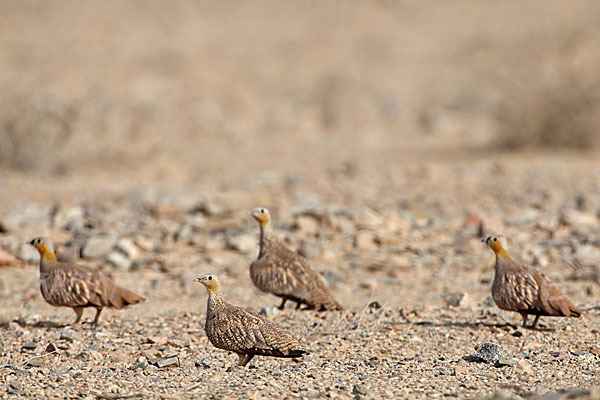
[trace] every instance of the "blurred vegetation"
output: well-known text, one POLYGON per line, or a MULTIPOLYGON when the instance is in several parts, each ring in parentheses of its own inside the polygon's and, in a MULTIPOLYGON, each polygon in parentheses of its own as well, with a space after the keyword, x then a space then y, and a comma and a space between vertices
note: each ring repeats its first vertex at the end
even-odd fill
POLYGON ((421 155, 425 151, 449 152, 493 148, 587 149, 599 145, 600 50, 600 3, 590 1, 566 3, 562 1, 481 3, 474 0, 426 3, 387 2, 310 4, 263 1, 251 5, 234 1, 214 3, 147 1, 141 11, 136 2, 66 1, 58 8, 41 1, 1 3, 0 11, 6 18, 0 28, 0 66, 0 165, 18 170, 63 173, 75 168, 115 165, 155 165, 157 160, 180 163, 199 169, 220 164, 225 169, 306 164, 306 155, 319 156, 326 162, 359 158, 382 159, 388 155, 421 155))

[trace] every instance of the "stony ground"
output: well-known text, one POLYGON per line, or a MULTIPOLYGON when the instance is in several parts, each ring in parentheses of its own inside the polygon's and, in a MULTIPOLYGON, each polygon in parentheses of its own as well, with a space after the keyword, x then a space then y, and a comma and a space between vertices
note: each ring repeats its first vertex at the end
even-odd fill
POLYGON ((134 396, 157 398, 311 398, 315 397, 398 398, 484 397, 493 395, 533 397, 555 391, 599 386, 600 347, 599 340, 600 183, 593 167, 595 158, 564 155, 557 161, 544 156, 506 156, 508 163, 486 160, 401 166, 387 169, 347 168, 312 177, 278 175, 222 185, 222 189, 211 192, 209 186, 186 189, 124 189, 74 200, 69 191, 81 182, 65 180, 55 203, 24 201, 21 196, 45 184, 33 181, 3 196, 0 283, 2 332, 0 344, 4 396, 14 393, 32 397, 111 398, 134 396), (328 282, 334 295, 348 308, 345 312, 322 313, 295 310, 291 304, 281 313, 273 312, 278 300, 255 289, 248 279, 248 264, 257 254, 258 227, 245 212, 258 204, 272 208, 277 234, 309 259, 328 282), (267 313, 268 317, 296 334, 311 352, 301 362, 256 357, 247 369, 228 370, 238 357, 212 347, 203 333, 206 290, 191 280, 204 271, 219 274, 228 301, 267 313), (146 302, 122 311, 105 310, 100 328, 91 327, 92 311, 86 312, 82 326, 69 326, 75 313, 47 305, 40 296, 35 251, 23 243, 38 233, 53 237, 61 254, 111 273, 119 283, 147 297, 146 302), (494 254, 478 240, 488 232, 504 232, 516 258, 544 270, 585 313, 582 319, 543 318, 540 331, 517 328, 521 317, 498 310, 489 296, 494 254), (485 342, 499 344, 505 351, 499 365, 463 360, 485 342), (153 366, 153 358, 175 356, 166 368, 153 366))

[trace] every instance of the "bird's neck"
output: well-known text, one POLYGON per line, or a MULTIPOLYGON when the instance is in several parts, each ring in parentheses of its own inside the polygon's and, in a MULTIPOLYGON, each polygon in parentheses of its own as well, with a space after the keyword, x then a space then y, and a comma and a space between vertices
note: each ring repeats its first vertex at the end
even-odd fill
POLYGON ((52 262, 56 261, 56 257, 54 253, 52 252, 43 252, 45 253, 41 254, 40 261, 40 273, 48 272, 52 263, 52 262))
POLYGON ((504 250, 500 252, 496 253, 495 271, 496 277, 508 268, 510 269, 512 259, 508 251, 504 250))
POLYGON ((496 257, 497 261, 499 259, 511 259, 511 254, 507 251, 509 250, 501 249, 495 252, 496 257))
POLYGON ((263 256, 266 252, 273 234, 273 228, 270 222, 260 225, 260 245, 259 258, 263 256))
POLYGON ((212 289, 210 290, 209 291, 209 295, 207 303, 207 312, 210 312, 212 310, 218 309, 223 303, 224 302, 221 295, 220 291, 217 289, 212 289))
POLYGON ((55 252, 47 251, 42 254, 41 255, 41 260, 47 261, 56 260, 55 252))

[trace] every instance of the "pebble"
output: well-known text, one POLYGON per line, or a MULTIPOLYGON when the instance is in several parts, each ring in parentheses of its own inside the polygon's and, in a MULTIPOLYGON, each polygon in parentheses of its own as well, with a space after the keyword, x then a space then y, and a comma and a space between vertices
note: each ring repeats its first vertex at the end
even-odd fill
POLYGON ((57 351, 58 350, 55 344, 51 342, 50 344, 49 342, 45 349, 46 352, 48 353, 52 353, 57 351))
POLYGON ((27 342, 22 345, 22 349, 27 350, 34 350, 37 348, 38 344, 34 342, 27 342))
POLYGON ((148 364, 151 365, 155 366, 159 368, 164 368, 174 366, 180 367, 180 363, 179 358, 177 355, 168 355, 170 356, 159 357, 148 360, 148 364))
POLYGON ((131 265, 131 260, 127 258, 128 257, 119 251, 112 251, 106 258, 107 262, 113 265, 116 269, 120 270, 124 270, 128 269, 131 265))
POLYGON ((258 253, 258 249, 257 238, 253 235, 240 235, 238 236, 228 237, 226 241, 227 247, 233 250, 238 251, 245 254, 258 253))
POLYGON ((280 314, 281 310, 276 306, 268 306, 260 309, 259 314, 263 316, 270 317, 274 317, 280 314))
POLYGON ((128 238, 122 238, 118 240, 115 249, 122 253, 126 257, 131 260, 137 258, 139 254, 139 250, 133 240, 128 238))
POLYGON ((63 208, 59 210, 55 215, 53 221, 54 226, 60 229, 67 230, 73 232, 81 231, 84 227, 85 221, 85 210, 81 207, 77 206, 75 207, 63 208))
POLYGON ((8 386, 8 390, 9 394, 23 395, 21 394, 23 394, 22 390, 23 390, 22 384, 17 380, 13 378, 8 378, 7 380, 8 386))
POLYGON ((513 358, 498 358, 494 363, 495 367, 499 368, 507 366, 514 366, 518 364, 520 360, 513 358))
POLYGON ((447 306, 454 307, 463 308, 469 305, 470 303, 470 298, 468 294, 463 292, 459 293, 453 293, 445 295, 444 297, 447 306))
POLYGON ((353 394, 359 396, 369 396, 369 391, 366 385, 362 384, 356 384, 353 386, 352 393, 353 394))
POLYGON ((28 244, 23 244, 19 249, 17 253, 17 258, 27 263, 36 264, 40 262, 40 256, 37 250, 32 246, 28 244))
POLYGON ((82 250, 82 257, 90 259, 103 258, 107 256, 111 251, 116 244, 117 240, 114 236, 110 235, 103 235, 99 236, 94 236, 88 239, 84 246, 82 250))

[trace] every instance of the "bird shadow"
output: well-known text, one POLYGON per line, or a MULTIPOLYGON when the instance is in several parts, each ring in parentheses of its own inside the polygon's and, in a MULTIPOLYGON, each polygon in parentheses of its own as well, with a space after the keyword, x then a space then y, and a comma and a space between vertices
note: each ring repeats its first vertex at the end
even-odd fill
POLYGON ((474 322, 466 321, 446 321, 424 320, 422 321, 399 321, 390 323, 393 325, 415 325, 437 327, 446 327, 478 329, 481 327, 494 328, 500 329, 508 331, 513 330, 513 333, 520 332, 520 329, 535 331, 552 332, 556 329, 539 326, 535 328, 519 326, 508 322, 500 323, 494 323, 479 321, 474 322))
POLYGON ((40 320, 42 321, 38 321, 31 323, 27 323, 26 321, 23 325, 18 321, 20 325, 24 327, 35 328, 52 328, 57 329, 64 328, 71 325, 63 323, 58 323, 53 321, 47 320, 40 320))

